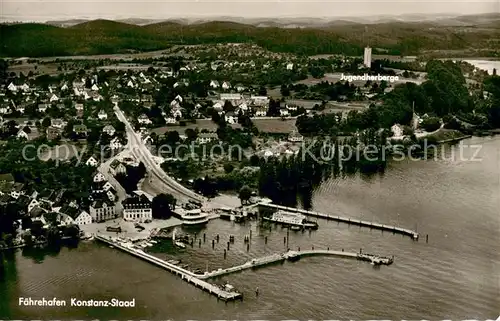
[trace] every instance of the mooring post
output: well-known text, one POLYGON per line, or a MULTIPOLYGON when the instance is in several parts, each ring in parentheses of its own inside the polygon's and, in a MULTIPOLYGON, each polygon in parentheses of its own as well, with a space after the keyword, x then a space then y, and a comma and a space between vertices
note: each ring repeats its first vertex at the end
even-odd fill
POLYGON ((202 242, 200 238, 199 243, 199 248, 201 248, 201 244, 202 242))
POLYGON ((312 250, 314 250, 314 246, 312 246, 312 250))
POLYGON ((298 247, 298 251, 300 251, 300 247, 298 247))
POLYGON ((227 250, 231 249, 230 248, 230 242, 227 242, 227 250))
POLYGON ((251 244, 247 243, 247 252, 249 252, 249 249, 250 245, 251 244))
POLYGON ((226 259, 227 253, 225 249, 224 250, 224 259, 226 259))
POLYGON ((205 244, 206 238, 206 233, 204 233, 203 236, 203 241, 205 244))
POLYGON ((428 243, 428 233, 426 236, 426 243, 428 243))
POLYGON ((284 244, 286 244, 286 237, 284 237, 284 244))
POLYGON ((265 244, 267 244, 267 240, 268 240, 266 235, 265 238, 265 244))
POLYGON ((191 247, 193 247, 194 243, 194 239, 191 239, 191 247))
POLYGON ((215 245, 215 240, 212 240, 212 249, 214 249, 215 245))
POLYGON ((250 235, 249 233, 250 240, 252 237, 252 230, 250 230, 250 235))
POLYGON ((362 253, 362 249, 360 247, 360 255, 362 253))
POLYGON ((219 243, 219 235, 218 233, 216 237, 217 243, 219 243))

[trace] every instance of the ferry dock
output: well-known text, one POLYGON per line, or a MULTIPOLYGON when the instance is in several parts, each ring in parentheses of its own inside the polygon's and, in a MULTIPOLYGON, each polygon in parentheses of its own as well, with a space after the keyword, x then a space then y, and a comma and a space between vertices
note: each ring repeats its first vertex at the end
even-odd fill
POLYGON ((97 235, 95 239, 163 268, 178 276, 182 279, 211 294, 224 301, 230 301, 243 299, 243 295, 233 290, 227 290, 216 285, 209 283, 204 280, 239 272, 244 270, 256 268, 275 263, 283 263, 287 260, 293 262, 298 260, 304 256, 314 256, 318 255, 327 256, 334 256, 344 258, 355 259, 369 262, 374 265, 389 265, 393 263, 393 258, 389 258, 376 255, 350 252, 326 249, 328 250, 316 249, 295 251, 291 250, 281 253, 277 253, 262 257, 253 259, 239 265, 223 269, 222 268, 209 272, 207 271, 202 274, 192 272, 174 264, 162 260, 139 249, 134 248, 131 243, 121 242, 111 237, 106 237, 97 235))
POLYGON ((184 280, 207 292, 221 300, 226 301, 243 300, 243 295, 233 290, 226 290, 218 286, 209 283, 201 279, 205 275, 198 275, 192 272, 148 254, 141 250, 133 248, 130 243, 120 242, 111 237, 107 237, 96 235, 95 239, 116 248, 163 268, 180 277, 184 280))
POLYGON ((270 203, 258 203, 258 207, 270 208, 280 210, 286 211, 294 213, 299 213, 308 216, 320 218, 330 220, 366 227, 387 231, 404 235, 411 237, 414 240, 418 241, 419 235, 417 232, 409 229, 378 223, 354 219, 346 217, 338 216, 311 211, 296 208, 288 207, 270 203))

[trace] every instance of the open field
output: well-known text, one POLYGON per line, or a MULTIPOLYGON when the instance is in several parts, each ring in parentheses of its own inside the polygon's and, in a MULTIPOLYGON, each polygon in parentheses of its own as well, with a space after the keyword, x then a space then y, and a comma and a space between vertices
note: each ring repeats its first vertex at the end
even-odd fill
MULTIPOLYGON (((169 131, 177 131, 180 135, 184 135, 187 129, 198 129, 201 133, 201 130, 205 129, 211 132, 215 132, 219 126, 210 119, 197 119, 195 123, 187 123, 186 126, 174 125, 169 125, 151 130, 152 133, 156 133, 158 135, 162 135, 169 131)), ((241 128, 240 124, 232 124, 231 127, 236 128, 241 128)))
POLYGON ((255 118, 251 120, 260 132, 280 134, 287 134, 297 130, 296 125, 295 127, 296 120, 292 119, 282 120, 278 118, 276 119, 261 119, 255 118))

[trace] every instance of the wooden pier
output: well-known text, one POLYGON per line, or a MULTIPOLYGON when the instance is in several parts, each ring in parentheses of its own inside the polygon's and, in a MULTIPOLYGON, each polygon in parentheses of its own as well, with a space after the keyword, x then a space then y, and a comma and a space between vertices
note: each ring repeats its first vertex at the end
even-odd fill
POLYGON ((130 243, 124 243, 117 241, 110 237, 98 236, 94 237, 98 240, 116 248, 133 255, 158 266, 163 268, 178 276, 182 279, 211 294, 224 301, 230 301, 244 298, 242 294, 231 290, 226 290, 218 286, 208 283, 200 278, 207 278, 206 275, 199 275, 175 265, 162 260, 141 250, 133 248, 130 243))
POLYGON ((355 225, 376 229, 383 230, 404 235, 409 236, 414 240, 418 240, 419 236, 417 232, 412 230, 385 224, 377 223, 344 217, 327 214, 295 208, 278 205, 270 203, 258 203, 258 206, 263 207, 271 208, 290 212, 299 213, 308 216, 316 217, 355 225))

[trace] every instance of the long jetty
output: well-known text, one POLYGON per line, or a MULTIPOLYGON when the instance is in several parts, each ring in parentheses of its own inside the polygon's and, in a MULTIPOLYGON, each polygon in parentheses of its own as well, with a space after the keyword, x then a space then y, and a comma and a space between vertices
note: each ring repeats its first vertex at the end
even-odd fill
POLYGON ((375 264, 384 264, 388 265, 393 263, 393 259, 385 258, 374 255, 350 252, 331 250, 313 250, 293 251, 291 250, 286 252, 274 254, 250 260, 243 264, 225 269, 221 269, 203 274, 203 278, 212 278, 221 276, 242 271, 247 269, 251 269, 278 262, 283 262, 287 260, 293 260, 302 256, 312 256, 316 255, 331 256, 335 256, 345 258, 356 259, 364 261, 368 261, 375 264))
POLYGON ((404 235, 409 236, 414 240, 418 240, 419 234, 415 231, 408 229, 395 226, 354 219, 346 217, 332 215, 318 212, 283 206, 275 204, 269 203, 258 203, 258 206, 266 207, 291 212, 300 213, 304 215, 309 216, 330 220, 361 226, 368 227, 375 229, 383 230, 404 235))
POLYGON ((226 290, 218 286, 214 285, 202 280, 202 278, 207 278, 206 275, 199 275, 175 265, 162 260, 141 250, 133 248, 131 244, 117 241, 110 237, 105 237, 98 235, 95 238, 100 241, 123 251, 156 265, 165 269, 176 275, 181 277, 181 279, 186 281, 224 301, 230 301, 244 298, 242 294, 232 290, 226 290))

